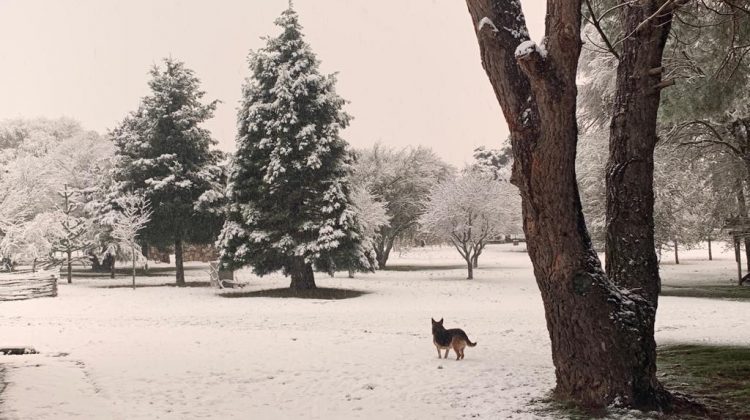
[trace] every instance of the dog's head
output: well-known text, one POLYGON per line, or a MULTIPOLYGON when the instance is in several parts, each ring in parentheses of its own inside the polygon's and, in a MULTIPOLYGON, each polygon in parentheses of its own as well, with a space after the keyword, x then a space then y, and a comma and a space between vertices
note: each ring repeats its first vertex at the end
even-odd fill
POLYGON ((441 317, 440 321, 435 321, 435 320, 431 318, 432 326, 432 330, 433 334, 444 329, 443 324, 444 319, 442 318, 441 317))

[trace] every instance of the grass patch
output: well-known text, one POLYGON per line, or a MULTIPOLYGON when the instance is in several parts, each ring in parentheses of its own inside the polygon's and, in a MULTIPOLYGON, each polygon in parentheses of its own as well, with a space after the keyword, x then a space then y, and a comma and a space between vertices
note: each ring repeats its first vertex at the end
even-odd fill
POLYGON ((599 418, 604 418, 608 413, 606 409, 589 410, 579 406, 574 402, 567 400, 562 400, 555 397, 553 391, 546 397, 532 400, 532 404, 536 407, 531 412, 541 417, 545 417, 562 418, 572 420, 581 420, 599 418))
POLYGON ((717 418, 750 418, 750 347, 691 345, 660 346, 657 351, 657 362, 660 379, 668 389, 689 394, 704 402, 712 412, 718 413, 717 418))
POLYGON ((263 297, 280 298, 320 299, 324 300, 339 300, 359 297, 367 293, 362 291, 350 289, 328 288, 320 288, 305 290, 295 290, 288 288, 278 288, 276 289, 269 289, 245 292, 239 292, 221 293, 220 296, 228 298, 263 297))
POLYGON ((717 285, 691 286, 670 286, 664 285, 660 294, 662 296, 692 297, 703 298, 725 299, 742 300, 750 300, 750 287, 744 286, 721 286, 717 285))
MULTIPOLYGON (((698 345, 670 345, 657 348, 658 377, 668 390, 690 395, 707 406, 711 418, 722 419, 750 419, 750 347, 698 345)), ((698 420, 706 417, 681 414, 668 415, 622 410, 605 410, 589 411, 569 401, 557 399, 551 394, 547 397, 533 401, 537 407, 532 411, 539 415, 570 419, 615 418, 620 415, 640 419, 698 420)))

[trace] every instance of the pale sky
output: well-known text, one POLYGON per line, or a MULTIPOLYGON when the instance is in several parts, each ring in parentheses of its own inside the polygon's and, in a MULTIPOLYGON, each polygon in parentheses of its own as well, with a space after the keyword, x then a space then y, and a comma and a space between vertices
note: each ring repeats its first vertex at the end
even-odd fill
MULTIPOLYGON (((215 118, 206 124, 225 151, 233 151, 238 103, 244 78, 249 75, 246 59, 249 50, 263 46, 260 36, 278 33, 273 21, 287 5, 287 0, 127 0, 0 0, 0 118, 67 116, 81 121, 86 128, 105 132, 138 106, 141 97, 147 94, 148 69, 167 55, 183 61, 197 73, 208 100, 221 99, 215 118)), ((443 159, 459 167, 471 161, 472 150, 478 146, 497 147, 509 132, 480 63, 477 43, 464 0, 294 0, 306 38, 321 61, 322 72, 338 72, 337 92, 351 103, 345 108, 355 119, 342 136, 356 148, 368 147, 377 142, 398 147, 421 144, 432 147, 443 159)), ((544 6, 543 0, 523 0, 523 5, 533 40, 539 40, 543 32, 544 6)))

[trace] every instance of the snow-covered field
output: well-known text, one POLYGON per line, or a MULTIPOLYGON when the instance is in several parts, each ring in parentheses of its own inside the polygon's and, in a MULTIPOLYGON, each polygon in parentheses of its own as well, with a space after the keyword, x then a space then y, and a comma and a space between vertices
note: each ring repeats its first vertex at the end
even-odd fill
MULTIPOLYGON (((60 284, 60 297, 0 303, 0 345, 32 345, 42 354, 1 357, 8 385, 0 398, 0 419, 85 419, 300 418, 341 419, 364 418, 447 419, 464 417, 497 418, 539 418, 539 402, 555 384, 542 306, 529 261, 521 247, 491 245, 483 256, 473 281, 464 280, 466 273, 458 255, 451 247, 416 249, 402 255, 395 253, 389 263, 400 269, 359 276, 355 279, 317 275, 318 286, 350 288, 369 292, 357 298, 334 301, 266 298, 224 298, 211 288, 101 288, 105 285, 128 284, 129 278, 76 280, 74 285, 60 284), (446 327, 463 327, 478 346, 467 349, 465 361, 438 359, 430 335, 430 318, 445 318, 446 327)), ((657 322, 658 342, 683 342, 750 343, 750 331, 742 314, 750 311, 750 302, 662 297, 657 322)), ((699 281, 732 284, 735 266, 732 254, 715 251, 716 261, 707 262, 705 250, 681 252, 682 265, 664 264, 664 284, 699 281)), ((249 290, 287 286, 286 278, 256 278, 244 272, 239 276, 250 282, 249 290)), ((190 281, 208 281, 203 265, 186 271, 190 281)), ((168 277, 139 278, 137 282, 155 284, 174 281, 168 277)))

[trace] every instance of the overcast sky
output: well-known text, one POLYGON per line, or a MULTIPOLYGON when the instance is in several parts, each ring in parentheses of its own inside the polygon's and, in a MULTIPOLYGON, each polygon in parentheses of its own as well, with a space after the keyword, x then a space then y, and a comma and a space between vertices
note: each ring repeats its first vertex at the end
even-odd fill
MULTIPOLYGON (((287 0, 127 0, 0 0, 0 118, 69 116, 81 121, 85 127, 103 132, 111 128, 130 111, 137 108, 140 98, 147 94, 148 69, 168 55, 184 61, 198 74, 208 98, 222 100, 214 119, 207 124, 223 150, 234 151, 236 111, 244 78, 248 75, 246 58, 249 50, 263 46, 260 36, 278 33, 273 21, 287 5, 287 0)), ((377 142, 399 147, 414 144, 428 145, 451 164, 460 166, 471 160, 472 149, 481 144, 496 148, 507 135, 507 129, 480 62, 477 43, 464 0, 294 0, 306 38, 322 62, 323 72, 338 72, 338 93, 351 102, 346 109, 355 119, 343 135, 354 147, 367 147, 377 142)), ((537 40, 542 36, 544 8, 542 0, 523 0, 532 38, 537 40)))

